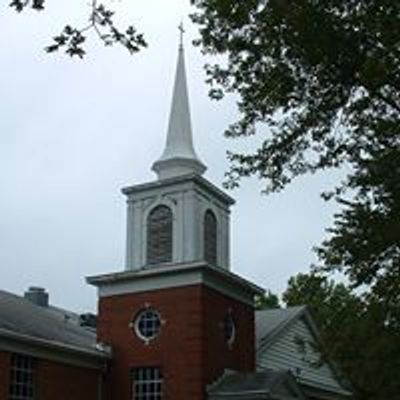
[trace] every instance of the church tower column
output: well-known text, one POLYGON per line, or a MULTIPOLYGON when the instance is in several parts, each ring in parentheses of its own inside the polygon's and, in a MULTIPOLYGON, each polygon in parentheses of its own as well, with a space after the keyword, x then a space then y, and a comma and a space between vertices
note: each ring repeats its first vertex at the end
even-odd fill
POLYGON ((231 272, 229 261, 229 233, 230 207, 235 201, 202 176, 206 168, 194 150, 184 58, 182 42, 178 52, 178 60, 165 148, 161 156, 153 165, 158 180, 123 188, 128 203, 126 263, 124 271, 86 278, 88 282, 98 288, 99 301, 98 306, 97 341, 112 348, 113 357, 105 381, 105 398, 123 400, 188 400, 207 400, 207 386, 221 377, 227 369, 251 373, 255 367, 254 296, 264 293, 261 288, 231 272))
POLYGON ((127 214, 126 260, 125 265, 126 270, 135 270, 160 264, 193 262, 204 260, 215 266, 229 269, 229 231, 230 207, 235 201, 203 177, 206 167, 200 160, 194 148, 184 54, 182 38, 179 46, 177 64, 165 147, 160 158, 151 166, 157 175, 157 181, 142 185, 131 186, 123 189, 123 193, 127 196, 128 209, 127 214), (159 252, 169 252, 164 258, 161 253, 159 260, 152 258, 152 252, 156 247, 159 252), (152 212, 158 208, 160 210, 159 219, 153 218, 152 212), (160 229, 162 224, 170 224, 169 232, 160 229), (153 231, 163 232, 159 237, 153 231), (168 220, 168 209, 171 222, 168 220), (164 208, 165 216, 161 215, 164 208), (211 224, 216 233, 210 228, 211 224))

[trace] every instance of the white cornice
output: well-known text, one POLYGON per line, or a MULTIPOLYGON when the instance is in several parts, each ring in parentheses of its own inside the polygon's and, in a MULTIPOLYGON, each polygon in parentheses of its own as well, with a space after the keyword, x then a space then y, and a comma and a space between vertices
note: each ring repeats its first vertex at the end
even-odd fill
POLYGON ((218 267, 214 267, 202 262, 192 262, 194 263, 170 264, 166 264, 155 267, 154 266, 137 270, 127 271, 97 276, 87 278, 87 282, 99 288, 99 296, 101 297, 142 292, 195 285, 204 285, 231 297, 235 298, 248 304, 253 305, 254 295, 264 293, 264 289, 227 270, 218 267))
POLYGON ((225 203, 232 205, 235 203, 235 200, 230 196, 213 184, 206 179, 196 174, 188 174, 163 180, 163 182, 157 181, 126 187, 122 189, 122 193, 128 196, 130 196, 138 194, 142 194, 148 191, 157 190, 161 187, 171 187, 175 185, 178 185, 192 182, 198 185, 206 191, 211 193, 215 196, 220 199, 225 203))

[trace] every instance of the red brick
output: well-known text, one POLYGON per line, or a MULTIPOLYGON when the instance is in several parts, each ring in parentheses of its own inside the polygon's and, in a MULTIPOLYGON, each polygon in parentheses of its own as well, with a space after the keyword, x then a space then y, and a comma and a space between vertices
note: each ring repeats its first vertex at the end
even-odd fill
POLYGON ((37 398, 41 400, 97 400, 97 389, 98 385, 97 381, 99 372, 95 370, 62 364, 45 360, 38 360, 37 365, 38 385, 38 394, 37 398))
POLYGON ((113 398, 123 400, 130 398, 130 389, 129 374, 131 368, 146 366, 158 366, 162 368, 164 379, 164 394, 166 399, 181 400, 204 400, 206 385, 218 378, 226 368, 247 371, 254 371, 254 311, 250 306, 232 298, 223 295, 216 291, 200 285, 184 287, 166 289, 144 293, 119 295, 101 298, 99 302, 98 340, 112 346, 113 350, 113 359, 106 381, 106 389, 109 399, 113 398), (134 317, 143 307, 147 302, 160 312, 162 318, 165 322, 158 337, 147 346, 127 327, 134 317), (224 341, 221 324, 228 310, 231 310, 236 324, 236 340, 231 348, 224 341))
MULTIPOLYGON (((98 386, 97 382, 98 372, 91 369, 77 367, 40 359, 36 359, 36 376, 37 398, 41 400, 97 400, 97 390, 98 386)), ((7 352, 0 352, 0 400, 7 400, 8 398, 10 369, 11 365, 11 354, 7 352)))
POLYGON ((10 353, 0 351, 0 400, 7 400, 8 396, 9 378, 9 373, 10 361, 11 357, 10 353))

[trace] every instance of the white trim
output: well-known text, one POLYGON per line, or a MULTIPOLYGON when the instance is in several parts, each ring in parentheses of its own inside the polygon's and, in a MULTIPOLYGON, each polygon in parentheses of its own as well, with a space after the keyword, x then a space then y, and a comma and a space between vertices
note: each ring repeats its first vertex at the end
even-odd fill
POLYGON ((152 277, 148 279, 145 278, 139 281, 112 282, 99 286, 98 291, 99 297, 104 297, 134 293, 139 293, 148 291, 165 289, 185 286, 202 283, 201 274, 198 272, 194 272, 185 276, 180 275, 174 276, 170 276, 152 277))
POLYGON ((162 187, 173 186, 180 187, 181 184, 188 184, 196 183, 200 185, 206 192, 210 193, 221 202, 224 204, 232 205, 235 204, 235 200, 223 191, 203 177, 196 174, 188 174, 188 175, 166 179, 162 181, 155 181, 122 188, 122 193, 128 196, 146 196, 145 192, 158 191, 162 187))
POLYGON ((138 312, 136 312, 132 319, 130 326, 133 331, 139 339, 143 341, 146 344, 157 338, 160 332, 162 324, 162 320, 159 311, 147 304, 145 304, 144 307, 140 308, 138 312), (139 328, 140 320, 145 312, 153 312, 157 317, 159 321, 159 328, 154 334, 150 336, 146 336, 141 332, 139 328))
POLYGON ((232 311, 230 308, 227 313, 225 315, 223 321, 223 329, 224 339, 229 349, 231 349, 236 339, 236 323, 234 317, 233 319, 232 311), (226 341, 225 334, 225 328, 226 328, 225 324, 227 321, 228 318, 231 325, 232 331, 230 337, 226 341))
POLYGON ((240 277, 222 268, 209 266, 203 262, 188 263, 179 264, 165 264, 155 267, 133 271, 129 271, 87 278, 87 282, 98 287, 98 293, 99 297, 105 297, 117 295, 137 293, 156 290, 202 284, 228 296, 253 306, 254 304, 253 298, 255 294, 260 294, 265 293, 263 289, 240 277))

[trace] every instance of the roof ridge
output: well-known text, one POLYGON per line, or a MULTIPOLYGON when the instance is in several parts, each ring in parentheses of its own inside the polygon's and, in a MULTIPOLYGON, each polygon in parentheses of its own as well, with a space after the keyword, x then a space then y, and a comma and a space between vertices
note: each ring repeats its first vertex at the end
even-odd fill
POLYGON ((259 345, 256 351, 258 352, 268 347, 272 344, 274 340, 285 328, 303 315, 307 313, 308 308, 305 304, 300 306, 295 306, 284 308, 269 309, 257 311, 259 315, 262 313, 275 312, 276 314, 281 313, 283 316, 286 312, 286 318, 279 322, 268 332, 259 339, 259 345), (289 313, 288 311, 292 311, 294 313, 289 313))

